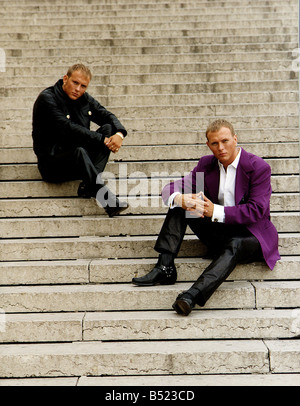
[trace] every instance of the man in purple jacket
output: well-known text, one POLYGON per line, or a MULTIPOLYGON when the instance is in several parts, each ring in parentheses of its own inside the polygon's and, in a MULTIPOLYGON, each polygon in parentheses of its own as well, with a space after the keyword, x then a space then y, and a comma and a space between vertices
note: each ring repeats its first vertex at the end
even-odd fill
POLYGON ((213 155, 203 156, 189 175, 164 187, 162 194, 163 200, 170 208, 155 246, 155 250, 160 253, 157 264, 151 272, 141 278, 133 278, 132 282, 139 286, 152 286, 158 284, 166 285, 176 283, 177 275, 174 260, 177 256, 188 225, 196 235, 208 248, 208 255, 213 260, 192 287, 178 296, 172 308, 179 314, 188 316, 196 304, 203 306, 213 293, 230 274, 238 263, 246 263, 263 260, 272 270, 280 256, 278 250, 278 234, 270 219, 271 173, 270 166, 261 158, 252 154, 237 146, 237 137, 232 125, 225 120, 217 120, 210 124, 206 132, 207 144, 213 155), (203 183, 198 181, 203 173, 203 183))

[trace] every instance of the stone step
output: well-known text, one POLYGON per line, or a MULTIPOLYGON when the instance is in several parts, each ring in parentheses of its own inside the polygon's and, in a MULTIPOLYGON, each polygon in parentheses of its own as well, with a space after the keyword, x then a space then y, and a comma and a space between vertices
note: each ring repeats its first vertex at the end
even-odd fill
MULTIPOLYGON (((35 313, 64 312, 107 311, 171 310, 175 299, 179 293, 188 288, 190 284, 178 283, 176 285, 141 288, 125 284, 85 285, 37 286, 0 287, 0 308, 6 313, 35 313)), ((251 282, 224 282, 205 305, 206 309, 220 308, 225 309, 252 309, 256 307, 255 290, 251 282)), ((263 282, 261 288, 263 290, 260 301, 264 303, 263 295, 267 296, 269 301, 273 303, 277 299, 277 307, 294 307, 298 305, 292 301, 300 291, 300 282, 290 282, 285 281, 277 284, 283 284, 282 295, 272 300, 272 292, 277 295, 278 289, 272 287, 271 282, 263 282)), ((275 307, 270 305, 266 307, 275 307)))
POLYGON ((115 387, 122 386, 126 387, 131 386, 166 387, 170 388, 183 386, 188 387, 187 391, 193 387, 199 387, 199 390, 202 391, 201 387, 216 386, 230 387, 231 386, 263 386, 267 387, 278 386, 298 386, 300 381, 300 374, 287 373, 281 374, 240 374, 232 375, 228 374, 224 375, 192 375, 150 376, 118 377, 83 377, 79 378, 78 382, 71 378, 51 378, 23 379, 4 379, 0 380, 0 386, 32 386, 57 386, 63 385, 74 386, 88 386, 107 387, 111 386, 115 387))
MULTIPOLYGON (((76 217, 60 218, 51 218, 11 219, 0 219, 0 239, 15 238, 36 238, 55 237, 98 236, 103 237, 108 236, 131 235, 133 236, 144 235, 146 230, 147 235, 158 235, 165 217, 160 215, 156 216, 124 216, 112 219, 100 216, 94 217, 86 217, 80 218, 76 217)), ((290 212, 288 213, 271 213, 271 220, 279 232, 300 232, 300 216, 298 212, 290 212)), ((188 233, 193 234, 189 231, 188 233)))
POLYGON ((113 341, 116 336, 120 341, 141 340, 171 340, 175 337, 179 340, 187 340, 195 337, 199 339, 253 339, 292 338, 300 332, 296 325, 300 313, 295 310, 209 310, 205 311, 196 311, 191 318, 183 318, 171 312, 141 312, 87 313, 83 325, 83 340, 90 341, 113 341))
POLYGON ((249 6, 241 5, 234 7, 222 7, 217 4, 212 7, 206 7, 202 4, 192 4, 186 7, 173 3, 173 7, 171 6, 165 7, 154 5, 154 7, 148 7, 144 8, 139 5, 131 5, 127 9, 109 6, 105 10, 105 6, 100 6, 100 10, 91 10, 87 8, 84 15, 81 20, 78 11, 64 7, 63 13, 59 9, 55 8, 50 12, 39 10, 33 12, 30 10, 22 10, 22 13, 14 13, 14 10, 9 10, 4 13, 3 18, 5 22, 14 19, 16 24, 27 20, 33 20, 37 24, 41 24, 45 21, 54 20, 60 21, 63 20, 63 16, 72 23, 77 20, 86 22, 89 18, 92 21, 101 21, 105 22, 112 20, 116 17, 115 21, 120 21, 122 18, 129 22, 133 19, 151 17, 154 19, 159 19, 163 17, 175 17, 180 20, 185 16, 190 18, 205 19, 205 17, 211 17, 215 13, 226 19, 241 16, 241 18, 249 19, 249 16, 259 16, 258 19, 262 19, 267 15, 269 20, 273 16, 283 16, 283 18, 289 19, 293 17, 293 11, 297 13, 297 6, 294 2, 287 5, 281 5, 281 7, 264 4, 260 6, 254 5, 249 6))
MULTIPOLYGON (((208 2, 199 4, 200 3, 195 1, 190 3, 186 2, 179 3, 177 2, 169 3, 165 2, 158 5, 150 2, 146 3, 130 2, 127 4, 114 4, 113 10, 111 4, 104 4, 100 5, 92 4, 87 4, 85 11, 89 16, 97 12, 110 11, 114 12, 118 10, 120 12, 128 10, 134 13, 139 13, 145 10, 145 14, 150 10, 154 9, 159 11, 167 9, 169 11, 175 9, 183 13, 189 10, 201 9, 204 14, 210 13, 212 10, 221 14, 228 9, 238 14, 241 11, 248 10, 246 11, 255 12, 259 11, 264 12, 278 12, 278 3, 272 3, 267 2, 260 4, 257 3, 249 5, 242 5, 242 3, 230 2, 222 7, 216 4, 212 5, 208 2)), ((19 16, 23 17, 38 12, 38 15, 47 15, 55 13, 63 13, 67 15, 71 13, 73 15, 76 13, 71 11, 62 5, 46 5, 26 5, 26 8, 17 8, 16 6, 8 7, 4 5, 1 11, 7 16, 11 15, 19 17, 19 16)), ((280 10, 292 10, 294 3, 285 4, 287 3, 281 5, 280 10)))
POLYGON ((5 331, 0 331, 0 343, 16 343, 21 342, 25 343, 95 341, 114 341, 117 336, 119 341, 154 340, 172 340, 175 336, 177 340, 204 339, 266 339, 293 338, 300 333, 297 323, 298 311, 289 309, 285 310, 217 310, 194 311, 192 317, 186 318, 178 317, 175 312, 167 311, 157 312, 151 311, 75 313, 39 313, 5 314, 5 331))
MULTIPOLYGON (((65 378, 22 378, 24 379, 16 378, 7 379, 3 378, 0 378, 0 386, 8 387, 11 386, 20 386, 24 387, 29 386, 40 386, 44 387, 51 386, 58 386, 56 387, 62 386, 66 387, 73 386, 78 386, 80 380, 76 377, 70 378, 65 378)), ((82 386, 88 386, 93 385, 93 381, 85 383, 84 379, 81 383, 82 386)), ((283 384, 284 384, 285 380, 282 380, 283 384)), ((91 380, 94 378, 90 378, 91 380)))
MULTIPOLYGON (((203 386, 264 386, 268 387, 275 386, 299 386, 300 374, 287 373, 281 374, 275 374, 269 373, 267 374, 238 374, 233 375, 229 374, 223 375, 166 375, 152 376, 112 377, 88 377, 84 376, 79 378, 75 377, 68 378, 36 378, 0 379, 0 386, 24 386, 40 386, 44 387, 51 386, 82 386, 86 387, 90 386, 105 387, 113 386, 115 388, 123 386, 125 391, 127 386, 169 387, 167 388, 185 386, 190 390, 192 386, 201 388, 203 386)), ((115 392, 115 393, 122 393, 118 396, 123 397, 122 392, 115 392)), ((108 396, 112 396, 113 392, 109 392, 108 396)), ((194 397, 191 393, 189 397, 194 397)))
MULTIPOLYGON (((60 285, 97 283, 98 284, 131 283, 133 277, 138 277, 143 276, 152 270, 156 263, 157 258, 150 259, 133 259, 113 260, 101 259, 88 260, 50 261, 31 261, 9 262, 0 262, 0 286, 25 285, 60 285)), ((283 256, 277 263, 275 268, 271 271, 263 262, 243 265, 238 265, 231 275, 226 279, 229 281, 261 281, 300 280, 299 269, 300 256, 283 256)), ((212 260, 200 258, 180 258, 176 260, 176 265, 178 276, 178 282, 195 282, 212 260)))
MULTIPOLYGON (((164 131, 155 130, 151 132, 133 132, 129 129, 129 134, 122 148, 130 146, 144 146, 146 147, 158 145, 171 146, 178 145, 192 145, 201 144, 205 138, 204 129, 200 131, 196 129, 189 131, 189 136, 186 138, 186 130, 168 131, 168 128, 164 131)), ((278 143, 294 142, 298 142, 299 135, 297 128, 261 128, 241 128, 236 127, 238 138, 240 143, 247 143, 250 141, 256 143, 272 143, 274 140, 274 133, 276 133, 276 139, 278 143)), ((23 149, 25 162, 29 165, 37 161, 32 153, 30 153, 29 148, 32 150, 33 141, 29 130, 28 134, 14 132, 8 136, 8 132, 4 133, 0 133, 0 145, 7 150, 13 149, 16 154, 17 161, 21 149, 23 149)), ((6 161, 2 167, 2 174, 7 170, 6 164, 14 165, 6 159, 6 161)), ((285 165, 290 165, 294 158, 290 158, 285 165)), ((115 157, 111 156, 109 166, 115 157)), ((162 160, 159 165, 167 165, 162 160)), ((171 160, 168 164, 172 165, 171 160)), ((273 169, 276 171, 276 165, 273 169)), ((267 161, 272 164, 271 160, 267 161)), ((147 164, 145 161, 143 164, 147 164)))
POLYGON ((251 8, 245 9, 244 7, 239 9, 235 12, 231 9, 219 8, 221 9, 198 8, 186 10, 182 10, 179 12, 177 8, 172 10, 147 10, 143 12, 139 10, 135 14, 133 10, 119 10, 101 11, 101 13, 87 12, 82 16, 78 14, 78 11, 70 12, 46 14, 34 13, 30 13, 24 16, 8 16, 1 17, 4 26, 9 25, 13 21, 15 25, 38 24, 36 25, 46 26, 52 23, 58 24, 73 25, 77 23, 82 24, 95 24, 99 23, 112 24, 120 24, 125 18, 128 23, 145 21, 158 23, 163 22, 168 18, 172 18, 173 24, 184 20, 185 21, 201 22, 211 20, 215 15, 215 13, 223 11, 219 16, 226 22, 236 21, 239 17, 243 19, 248 20, 252 18, 256 20, 261 20, 275 18, 282 18, 284 21, 289 20, 297 21, 297 8, 294 4, 286 8, 278 11, 269 9, 263 13, 260 8, 255 9, 251 8))
MULTIPOLYGON (((164 178, 157 177, 162 173, 153 171, 153 178, 146 178, 145 174, 135 174, 127 179, 121 180, 116 179, 111 173, 103 173, 102 179, 107 182, 107 184, 111 191, 126 200, 129 196, 135 197, 136 201, 132 201, 133 206, 137 207, 142 205, 145 197, 152 195, 159 196, 163 187, 172 181, 180 178, 183 174, 176 172, 174 174, 168 173, 168 177, 164 178), (145 177, 137 177, 142 175, 145 177)), ((0 199, 17 198, 29 198, 68 197, 76 197, 80 181, 72 182, 66 182, 62 184, 47 183, 38 179, 37 181, 5 181, 1 182, 0 199)), ((271 177, 271 184, 274 193, 292 193, 299 192, 299 175, 277 175, 271 177)))
MULTIPOLYGON (((140 162, 134 162, 122 163, 110 161, 106 167, 106 172, 110 172, 117 178, 131 177, 138 175, 141 177, 142 172, 147 177, 152 177, 153 172, 157 173, 156 167, 159 167, 159 172, 161 177, 177 172, 182 174, 189 173, 193 167, 197 166, 198 160, 189 161, 155 161, 155 163, 150 161, 140 162)), ((39 171, 37 165, 32 163, 33 164, 12 164, 0 165, 1 181, 13 180, 11 181, 22 180, 38 180, 42 178, 39 171)), ((264 160, 271 166, 272 174, 274 175, 287 174, 297 174, 299 171, 299 160, 296 158, 285 159, 285 160, 273 158, 264 160)))
MULTIPOLYGON (((120 282, 127 283, 131 282, 132 277, 138 277, 143 276, 152 270, 156 262, 156 258, 154 259, 139 259, 117 260, 92 260, 89 265, 89 279, 91 283, 116 283, 120 282)), ((300 257, 294 256, 283 256, 278 262, 276 266, 272 271, 263 263, 256 263, 244 265, 238 265, 231 275, 227 279, 228 281, 271 280, 299 280, 299 265, 300 257)), ((185 258, 176 260, 176 266, 178 274, 178 281, 184 281, 195 282, 209 264, 211 260, 199 258, 191 259, 185 258)), ((37 267, 39 263, 32 263, 37 267)), ((2 268, 5 268, 5 264, 3 264, 2 268)))
MULTIPOLYGON (((167 146, 163 145, 145 146, 126 146, 126 142, 118 154, 113 155, 111 159, 124 162, 137 161, 141 161, 141 156, 143 161, 195 160, 204 155, 208 155, 210 152, 207 146, 202 144, 194 145, 185 145, 183 150, 182 145, 173 145, 172 150, 167 146)), ((241 143, 238 144, 248 151, 264 158, 298 158, 298 153, 295 147, 297 144, 292 142, 280 143, 264 143, 260 144, 256 143, 241 143)), ((32 163, 36 163, 37 159, 32 148, 0 148, 0 162, 3 164, 32 163)), ((296 121, 296 116, 291 118, 296 121)), ((202 134, 201 142, 204 137, 202 134)), ((191 166, 190 170, 194 169, 191 166)))
MULTIPOLYGON (((109 111, 120 106, 134 107, 141 106, 153 106, 157 105, 170 106, 193 105, 215 105, 219 104, 226 105, 233 105, 239 103, 243 104, 262 103, 280 103, 284 102, 293 103, 299 101, 299 96, 297 91, 279 91, 271 94, 267 92, 237 93, 228 94, 224 93, 198 94, 163 94, 131 96, 106 96, 98 94, 92 96, 101 102, 109 111)), ((38 89, 35 96, 25 96, 21 99, 18 97, 6 97, 0 96, 0 100, 2 111, 8 109, 28 109, 32 110, 35 99, 39 93, 38 89)))
MULTIPOLYGON (((216 54, 206 53, 202 53, 201 62, 197 53, 191 53, 179 54, 181 53, 166 54, 162 53, 153 55, 149 54, 133 55, 126 55, 122 54, 118 55, 118 59, 119 65, 139 65, 152 64, 156 65, 161 64, 196 63, 204 63, 219 64, 219 69, 222 69, 222 64, 226 62, 228 63, 245 61, 249 63, 254 62, 260 62, 263 60, 280 60, 284 63, 287 59, 292 63, 297 57, 294 50, 270 50, 268 48, 259 52, 254 50, 247 52, 238 49, 234 54, 224 52, 220 52, 216 54)), ((65 65, 62 74, 63 75, 66 69, 74 63, 74 56, 70 55, 53 55, 49 61, 49 58, 41 55, 38 59, 40 68, 47 67, 65 65)), ((20 67, 30 65, 36 65, 37 58, 28 56, 19 56, 15 53, 13 57, 6 55, 7 66, 20 67)), ((115 58, 112 56, 91 55, 86 59, 85 57, 85 63, 88 63, 91 67, 98 66, 110 66, 115 64, 115 58)))
MULTIPOLYGON (((125 198, 132 197, 136 197, 136 203, 132 202, 134 207, 140 206, 148 195, 158 196, 164 186, 175 180, 179 179, 183 174, 176 172, 174 174, 164 173, 169 176, 162 179, 160 172, 153 172, 151 178, 147 178, 144 173, 140 173, 134 174, 127 179, 119 180, 114 177, 112 173, 103 173, 102 177, 107 183, 109 188, 117 195, 125 198)), ((77 196, 77 192, 79 181, 73 182, 67 182, 60 184, 47 183, 42 181, 21 181, 17 182, 2 182, 2 190, 0 193, 0 198, 10 198, 39 197, 46 198, 51 196, 58 197, 77 196)), ((299 175, 277 175, 271 177, 271 184, 274 193, 286 193, 299 192, 299 175)))
MULTIPOLYGON (((200 117, 196 118, 192 117, 180 117, 174 116, 176 117, 155 118, 157 119, 150 118, 141 120, 133 118, 123 118, 122 121, 132 132, 139 131, 155 131, 167 128, 174 131, 193 131, 202 127, 203 129, 207 127, 208 123, 220 117, 221 116, 212 116, 209 120, 205 117, 200 117)), ((261 128, 265 129, 274 126, 271 128, 292 128, 296 129, 298 125, 298 121, 296 116, 277 115, 275 116, 268 115, 262 116, 250 116, 252 115, 238 116, 231 115, 226 118, 235 124, 236 128, 248 126, 255 128, 261 128)), ((0 121, 0 128, 4 125, 9 131, 10 127, 9 122, 1 123, 0 121)), ((26 128, 26 122, 23 122, 23 129, 26 128)), ((16 127, 19 122, 15 122, 16 127)))
MULTIPOLYGON (((285 71, 291 70, 291 60, 285 60, 281 59, 275 59, 259 62, 223 62, 221 68, 219 62, 211 63, 212 62, 192 63, 179 62, 174 64, 164 63, 148 65, 142 64, 137 65, 129 64, 115 65, 107 64, 103 66, 92 66, 93 78, 100 82, 107 75, 127 75, 164 74, 168 73, 172 78, 171 74, 180 73, 195 73, 199 72, 204 73, 217 71, 226 73, 231 72, 245 72, 264 71, 276 71, 280 70, 285 71)), ((59 67, 47 68, 47 78, 43 67, 33 67, 27 66, 21 67, 10 65, 6 69, 5 76, 7 80, 11 80, 12 77, 16 78, 32 77, 32 85, 37 86, 36 80, 43 74, 43 81, 40 87, 47 82, 52 83, 58 78, 67 72, 67 67, 63 65, 59 67)), ((94 84, 92 80, 91 86, 94 84)))
MULTIPOLYGON (((152 115, 158 118, 171 117, 177 116, 180 117, 188 117, 192 118, 199 117, 199 112, 200 110, 202 115, 207 117, 214 116, 227 116, 230 114, 237 115, 239 111, 241 115, 249 114, 250 115, 258 115, 262 116, 271 115, 285 114, 288 116, 297 116, 298 112, 299 104, 298 102, 282 102, 278 103, 259 103, 251 104, 247 103, 238 105, 232 104, 225 105, 221 104, 199 105, 200 104, 182 106, 180 105, 167 106, 161 105, 156 106, 114 107, 112 111, 115 114, 119 117, 136 119, 146 119, 152 115)), ((15 117, 19 120, 27 120, 32 117, 32 108, 22 109, 6 109, 0 111, 0 121, 12 121, 15 117)))
MULTIPOLYGON (((0 243, 1 248, 0 261, 13 261, 62 260, 112 258, 152 258, 157 256, 153 250, 157 236, 139 236, 107 237, 87 236, 85 237, 23 239, 1 240, 0 243)), ((279 233, 279 250, 282 255, 300 255, 300 233, 279 233)), ((197 257, 205 255, 206 249, 196 237, 187 235, 183 243, 178 257, 197 257)))
MULTIPOLYGON (((96 216, 105 215, 104 209, 98 207, 93 199, 69 198, 48 198, 12 199, 0 199, 0 218, 41 217, 96 216)), ((158 194, 157 196, 147 196, 139 198, 137 205, 135 196, 129 196, 127 200, 130 206, 126 211, 126 215, 153 215, 164 214, 168 211, 162 200, 158 194)), ((286 193, 273 193, 271 197, 271 208, 272 212, 291 212, 300 210, 299 193, 286 193)))
MULTIPOLYGON (((68 32, 76 31, 76 33, 81 32, 85 35, 88 33, 97 31, 99 36, 99 32, 105 33, 109 30, 113 39, 120 32, 135 32, 144 31, 153 35, 151 31, 156 31, 165 30, 171 33, 175 31, 179 32, 183 30, 200 30, 204 32, 211 30, 211 22, 206 20, 201 21, 198 17, 194 18, 187 16, 182 17, 178 16, 176 24, 165 19, 155 22, 154 18, 143 18, 131 20, 123 20, 121 24, 99 20, 95 22, 90 21, 89 24, 78 23, 72 25, 71 20, 65 21, 60 24, 54 21, 51 25, 45 23, 41 25, 35 23, 33 15, 33 19, 26 24, 22 24, 15 20, 13 24, 0 26, 0 35, 5 35, 11 33, 19 34, 21 39, 23 34, 29 34, 33 35, 37 33, 42 34, 50 32, 57 32, 63 35, 68 32)), ((257 29, 265 28, 270 28, 277 32, 282 32, 287 33, 287 27, 296 26, 295 18, 291 15, 285 19, 285 25, 283 25, 280 15, 276 15, 271 19, 248 19, 244 16, 234 23, 234 28, 231 21, 214 21, 214 33, 222 35, 222 33, 227 32, 234 29, 247 30, 251 29, 251 33, 255 34, 257 29)))
MULTIPOLYGON (((229 26, 222 29, 218 28, 214 29, 199 27, 192 29, 190 25, 184 25, 173 28, 168 23, 157 24, 156 29, 152 23, 151 29, 146 28, 149 24, 143 25, 143 27, 139 27, 126 24, 122 24, 121 30, 116 27, 113 30, 108 26, 103 25, 101 31, 92 26, 85 34, 85 39, 100 39, 131 38, 159 38, 202 37, 214 37, 218 40, 225 37, 240 36, 242 26, 238 21, 234 28, 229 26)), ((289 35, 298 33, 296 26, 273 26, 267 27, 247 28, 247 21, 244 21, 243 36, 276 35, 289 35)), ((18 32, 11 31, 14 26, 9 28, 4 32, 0 32, 2 41, 34 41, 41 40, 41 33, 35 31, 33 26, 30 30, 25 26, 21 27, 18 32)), ((43 32, 43 40, 69 40, 77 38, 82 40, 82 35, 75 28, 69 27, 69 31, 62 31, 58 25, 51 30, 43 32)))
MULTIPOLYGON (((145 287, 136 287, 132 285, 122 284, 90 285, 34 286, 0 287, 0 298, 1 308, 5 314, 12 313, 36 313, 101 311, 105 312, 118 311, 123 312, 127 311, 154 310, 170 310, 178 294, 189 287, 191 283, 178 283, 171 286, 145 287)), ((219 287, 205 305, 203 309, 227 309, 296 308, 300 306, 300 281, 278 281, 248 282, 226 281, 219 287)), ((297 312, 293 312, 295 319, 297 312)))
POLYGON ((299 372, 300 340, 294 340, 263 341, 257 340, 215 340, 213 341, 201 341, 201 347, 198 341, 189 342, 188 347, 186 341, 150 342, 146 344, 137 342, 123 343, 121 347, 119 343, 103 343, 99 342, 85 343, 41 344, 5 344, 0 346, 0 376, 4 378, 15 377, 99 376, 114 375, 167 375, 186 374, 190 375, 207 374, 248 374, 284 373, 299 372))
MULTIPOLYGON (((297 92, 298 81, 294 79, 283 81, 269 80, 261 81, 228 82, 194 83, 168 84, 145 84, 115 85, 113 86, 99 85, 89 87, 89 93, 93 95, 101 93, 101 97, 110 96, 108 97, 126 96, 127 94, 131 97, 135 97, 144 96, 148 94, 156 95, 172 95, 185 94, 214 93, 224 93, 229 92, 232 88, 231 93, 244 92, 250 93, 260 91, 266 92, 270 91, 275 92, 286 91, 297 92)), ((0 95, 3 97, 14 97, 26 95, 27 96, 31 95, 32 99, 32 106, 39 93, 48 85, 52 85, 60 78, 56 78, 53 83, 45 82, 44 86, 36 87, 14 87, 8 88, 4 87, 0 87, 0 95)))
POLYGON ((268 373, 270 369, 269 363, 271 358, 271 364, 278 373, 287 369, 299 372, 299 356, 294 353, 299 350, 300 341, 295 340, 283 341, 284 346, 277 342, 267 341, 272 349, 269 360, 268 348, 264 342, 259 340, 225 341, 220 340, 216 341, 203 341, 200 346, 198 341, 189 342, 188 347, 186 341, 154 342, 141 343, 137 342, 122 343, 103 343, 99 342, 85 343, 43 344, 8 344, 0 346, 0 377, 36 377, 67 376, 138 375, 208 374, 245 373, 268 373), (279 351, 284 348, 283 352, 279 351))
POLYGON ((20 47, 5 49, 6 57, 47 57, 58 56, 62 54, 66 56, 70 56, 76 54, 84 58, 101 54, 104 56, 133 55, 149 54, 153 55, 160 54, 171 54, 175 53, 180 54, 190 53, 203 54, 208 53, 231 52, 233 53, 238 52, 267 51, 291 51, 297 48, 298 45, 296 40, 283 43, 268 43, 267 48, 265 43, 258 43, 224 44, 212 44, 180 45, 143 46, 132 46, 122 47, 118 46, 96 47, 91 46, 83 48, 74 47, 70 48, 59 47, 57 45, 54 47, 39 49, 40 48, 24 49, 20 46, 20 47))
POLYGON ((38 48, 43 49, 51 49, 62 45, 67 48, 74 45, 74 39, 76 39, 76 46, 89 47, 93 47, 101 49, 108 46, 115 47, 141 47, 166 46, 182 46, 208 44, 212 44, 216 45, 225 43, 234 45, 241 44, 265 44, 266 42, 279 43, 292 43, 297 41, 297 32, 290 34, 276 34, 244 35, 226 35, 224 32, 223 36, 198 36, 194 34, 193 36, 177 37, 170 36, 153 38, 139 38, 132 34, 128 37, 116 38, 96 38, 90 37, 69 39, 55 39, 51 40, 41 39, 35 40, 19 39, 15 41, 11 39, 7 40, 2 39, 1 44, 4 49, 9 48, 34 49, 38 48))
MULTIPOLYGON (((45 8, 48 10, 54 8, 63 8, 62 4, 57 0, 52 0, 43 4, 39 1, 17 0, 13 0, 10 4, 11 7, 20 11, 20 6, 22 6, 22 10, 26 10, 33 7, 35 11, 43 10, 45 8)), ((105 2, 110 8, 114 7, 115 8, 119 7, 124 8, 129 7, 129 5, 135 6, 140 5, 147 5, 144 7, 153 7, 153 5, 168 8, 172 6, 165 0, 156 0, 156 3, 146 0, 136 1, 138 0, 106 0, 105 2)), ((214 8, 217 4, 207 1, 174 0, 172 4, 174 6, 178 5, 181 8, 194 6, 195 5, 214 8)), ((276 0, 252 0, 251 5, 254 6, 281 6, 284 5, 276 0)), ((229 0, 223 7, 240 7, 243 3, 239 0, 229 0)), ((89 3, 84 5, 87 7, 97 8, 100 4, 95 0, 89 0, 89 3)), ((66 5, 70 4, 74 6, 82 6, 82 2, 75 2, 70 0, 66 0, 64 4, 66 5)), ((285 5, 295 4, 294 0, 286 0, 285 5)), ((5 8, 6 4, 6 0, 1 0, 0 2, 5 8)))

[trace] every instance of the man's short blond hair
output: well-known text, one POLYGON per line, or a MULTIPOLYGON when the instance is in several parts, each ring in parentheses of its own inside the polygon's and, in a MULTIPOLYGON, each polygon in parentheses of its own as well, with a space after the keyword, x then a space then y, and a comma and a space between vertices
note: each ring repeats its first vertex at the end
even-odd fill
POLYGON ((210 132, 217 132, 223 127, 228 128, 231 132, 232 136, 236 135, 232 124, 226 120, 224 119, 218 119, 214 121, 208 126, 208 127, 206 131, 206 138, 210 132))
POLYGON ((89 68, 83 64, 79 63, 78 63, 76 64, 75 64, 68 69, 67 76, 70 78, 75 71, 81 71, 90 81, 92 78, 92 74, 89 68))

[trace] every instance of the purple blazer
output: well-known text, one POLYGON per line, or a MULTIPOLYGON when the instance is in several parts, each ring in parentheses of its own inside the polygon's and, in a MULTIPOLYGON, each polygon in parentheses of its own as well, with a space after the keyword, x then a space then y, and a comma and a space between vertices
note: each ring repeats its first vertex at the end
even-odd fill
MULTIPOLYGON (((225 224, 236 224, 245 225, 248 229, 258 240, 261 246, 265 261, 269 268, 273 269, 276 263, 280 258, 278 250, 278 234, 276 229, 270 220, 270 197, 272 192, 271 185, 271 168, 263 159, 242 149, 239 163, 236 175, 235 198, 235 206, 231 207, 225 207, 225 224)), ((204 193, 209 200, 218 205, 218 196, 220 175, 218 161, 212 154, 201 158, 197 165, 189 175, 166 186, 162 192, 162 197, 165 203, 174 192, 187 193, 197 193, 201 191, 200 187, 197 182, 200 173, 204 173, 204 193)))

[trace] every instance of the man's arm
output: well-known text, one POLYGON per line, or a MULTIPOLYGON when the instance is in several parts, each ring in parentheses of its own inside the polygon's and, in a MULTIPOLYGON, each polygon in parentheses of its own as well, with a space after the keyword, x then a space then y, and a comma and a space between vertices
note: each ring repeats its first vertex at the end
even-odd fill
POLYGON ((104 107, 95 99, 91 96, 87 95, 91 110, 91 120, 97 124, 97 125, 101 126, 105 124, 109 124, 113 126, 114 134, 120 132, 125 137, 126 137, 127 133, 126 129, 115 115, 109 111, 104 107))
POLYGON ((165 186, 162 191, 162 198, 164 203, 168 205, 170 196, 174 195, 176 198, 175 194, 180 195, 189 195, 198 193, 203 192, 203 174, 201 170, 201 161, 199 161, 198 165, 186 176, 180 179, 165 186))
POLYGON ((124 138, 128 134, 125 128, 114 114, 110 112, 91 96, 87 95, 89 103, 90 103, 92 116, 91 117, 92 121, 101 126, 105 124, 109 124, 112 125, 113 133, 112 137, 104 139, 104 143, 108 149, 115 153, 119 151, 123 143, 124 138))

